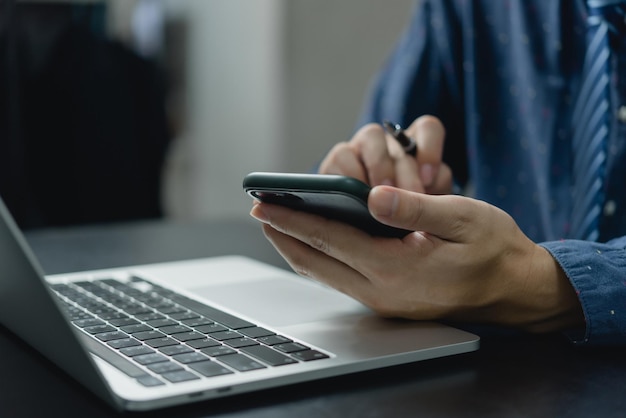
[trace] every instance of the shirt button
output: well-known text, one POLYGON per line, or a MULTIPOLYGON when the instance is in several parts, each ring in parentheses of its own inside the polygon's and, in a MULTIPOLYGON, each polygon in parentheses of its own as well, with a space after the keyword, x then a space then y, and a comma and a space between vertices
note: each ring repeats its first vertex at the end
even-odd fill
POLYGON ((606 202, 604 206, 604 211, 603 211, 605 216, 613 216, 617 208, 616 209, 616 205, 615 201, 611 200, 610 200, 606 202))
POLYGON ((618 111, 618 118, 620 122, 625 123, 626 123, 626 105, 625 107, 624 105, 620 107, 618 111))

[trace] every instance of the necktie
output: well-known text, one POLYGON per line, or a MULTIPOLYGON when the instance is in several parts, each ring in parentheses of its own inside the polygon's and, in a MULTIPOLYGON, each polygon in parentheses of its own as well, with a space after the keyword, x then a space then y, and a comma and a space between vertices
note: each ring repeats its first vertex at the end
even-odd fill
POLYGON ((587 0, 589 12, 588 19, 587 49, 581 79, 582 83, 573 113, 574 134, 573 139, 573 201, 571 222, 572 228, 572 238, 596 241, 599 235, 598 227, 604 201, 604 181, 610 123, 610 36, 619 32, 624 25, 626 6, 622 0, 587 0))

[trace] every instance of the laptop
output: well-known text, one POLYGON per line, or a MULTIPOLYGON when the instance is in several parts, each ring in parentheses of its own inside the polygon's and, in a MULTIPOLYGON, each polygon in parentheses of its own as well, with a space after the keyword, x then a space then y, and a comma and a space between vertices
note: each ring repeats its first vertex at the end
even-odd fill
POLYGON ((0 199, 0 322, 117 410, 149 410, 222 397, 351 373, 464 353, 479 349, 479 338, 475 335, 440 323, 382 319, 349 297, 288 271, 243 256, 228 256, 45 276, 37 261, 4 204, 0 199))

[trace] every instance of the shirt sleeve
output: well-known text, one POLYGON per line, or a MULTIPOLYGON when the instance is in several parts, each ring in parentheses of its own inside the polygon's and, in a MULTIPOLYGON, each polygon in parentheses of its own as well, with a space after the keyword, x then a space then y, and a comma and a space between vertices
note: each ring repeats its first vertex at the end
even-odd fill
POLYGON ((584 345, 611 345, 626 344, 626 236, 602 243, 574 240, 568 240, 549 242, 540 244, 550 252, 564 270, 579 298, 585 315, 586 327, 582 335, 567 334, 575 344, 584 345))

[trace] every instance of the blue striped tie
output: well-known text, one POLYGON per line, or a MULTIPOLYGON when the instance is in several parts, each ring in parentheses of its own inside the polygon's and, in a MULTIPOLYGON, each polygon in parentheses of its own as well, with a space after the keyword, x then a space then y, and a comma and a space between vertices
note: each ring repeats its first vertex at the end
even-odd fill
POLYGON ((573 138, 573 186, 573 202, 571 222, 572 228, 572 238, 594 241, 598 240, 601 209, 604 202, 604 183, 610 123, 610 38, 611 33, 619 33, 623 27, 626 8, 623 0, 587 0, 589 10, 588 21, 587 50, 581 80, 582 84, 573 114, 574 133, 573 138))

